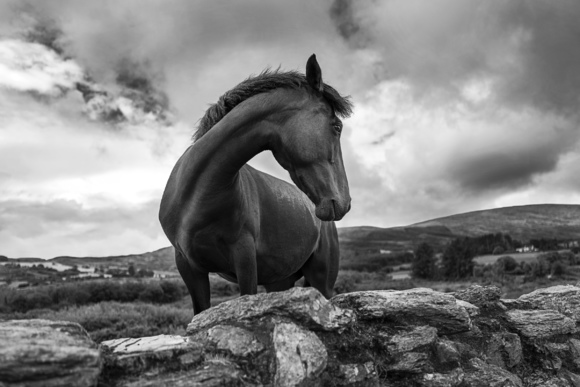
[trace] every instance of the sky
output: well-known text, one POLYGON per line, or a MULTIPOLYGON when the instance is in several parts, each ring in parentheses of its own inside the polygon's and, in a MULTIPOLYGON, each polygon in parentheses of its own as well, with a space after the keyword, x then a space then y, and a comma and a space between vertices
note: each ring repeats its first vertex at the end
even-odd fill
MULTIPOLYGON (((169 246, 157 220, 160 198, 172 167, 189 144, 202 113, 224 93, 249 76, 268 67, 304 71, 307 58, 315 52, 326 83, 352 98, 355 113, 343 123, 342 148, 352 199, 352 209, 336 226, 402 226, 446 215, 507 206, 548 203, 580 204, 580 107, 580 3, 576 0, 497 0, 273 1, 105 0, 94 2, 67 0, 0 0, 0 254, 11 257, 100 256, 139 253, 169 246)), ((266 151, 249 162, 254 167, 289 181, 288 175, 266 151)))

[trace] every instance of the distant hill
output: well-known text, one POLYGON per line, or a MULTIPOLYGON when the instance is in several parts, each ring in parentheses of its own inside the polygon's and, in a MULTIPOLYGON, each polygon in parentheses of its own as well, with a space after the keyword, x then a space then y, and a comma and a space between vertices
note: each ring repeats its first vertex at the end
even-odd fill
MULTIPOLYGON (((342 250, 379 252, 380 249, 395 252, 414 250, 419 243, 427 242, 436 247, 442 248, 452 239, 463 236, 474 236, 497 232, 508 233, 514 238, 524 242, 536 238, 580 239, 580 205, 543 204, 500 208, 466 213, 434 219, 404 227, 380 228, 367 226, 339 228, 338 233, 342 250)), ((151 252, 120 256, 98 257, 74 257, 62 256, 49 260, 67 265, 106 265, 127 266, 131 261, 137 269, 144 268, 163 271, 176 271, 173 247, 167 247, 151 252)), ((45 261, 37 258, 19 258, 18 261, 45 261)))
POLYGON ((501 232, 510 234, 513 238, 523 241, 539 238, 580 239, 580 205, 542 204, 544 205, 530 205, 500 208, 466 213, 431 220, 412 225, 413 228, 420 228, 445 227, 453 234, 469 236, 475 236, 484 234, 501 232))
POLYGON ((174 251, 173 247, 166 247, 155 251, 137 254, 118 256, 96 257, 81 257, 61 256, 46 260, 38 258, 25 258, 9 259, 10 261, 31 262, 54 262, 66 265, 72 266, 76 265, 80 266, 84 265, 95 266, 111 266, 128 267, 129 263, 133 263, 137 270, 142 268, 150 270, 163 271, 176 271, 174 260, 174 251))
POLYGON ((580 205, 569 205, 543 204, 500 208, 466 213, 431 220, 404 227, 382 228, 362 226, 356 227, 340 228, 338 231, 341 242, 341 249, 360 250, 376 250, 381 249, 395 252, 414 249, 420 242, 426 242, 441 248, 454 238, 464 236, 475 236, 500 232, 509 234, 514 238, 524 242, 537 238, 580 239, 580 205))

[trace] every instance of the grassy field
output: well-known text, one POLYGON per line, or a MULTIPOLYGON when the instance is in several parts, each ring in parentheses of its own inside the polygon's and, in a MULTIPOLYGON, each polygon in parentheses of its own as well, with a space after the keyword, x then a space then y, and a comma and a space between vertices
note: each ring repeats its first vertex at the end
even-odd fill
POLYGON ((530 252, 526 253, 519 253, 509 254, 493 255, 489 254, 489 255, 478 256, 474 258, 474 263, 486 265, 496 263, 497 259, 503 256, 510 256, 514 258, 518 262, 534 262, 540 254, 543 254, 543 252, 530 252))
MULTIPOLYGON (((496 263, 497 259, 503 256, 510 256, 515 259, 518 263, 521 262, 535 262, 538 256, 542 254, 546 254, 546 252, 530 252, 526 253, 517 253, 493 255, 489 254, 490 255, 485 255, 474 257, 474 263, 486 265, 496 263)), ((561 250, 557 253, 569 252, 569 250, 561 250)))
MULTIPOLYGON (((183 334, 193 315, 191 301, 181 280, 162 281, 148 280, 121 280, 110 279, 32 287, 18 290, 0 286, 0 319, 27 319, 36 318, 75 321, 82 325, 96 342, 118 338, 149 336, 163 334, 183 334)), ((580 278, 580 273, 575 270, 578 266, 569 266, 564 275, 529 279, 523 275, 515 276, 505 275, 493 282, 488 280, 434 281, 407 278, 396 280, 391 277, 394 273, 406 275, 405 271, 390 273, 379 271, 368 272, 355 270, 340 270, 335 289, 336 293, 370 290, 402 290, 423 287, 443 292, 452 292, 466 288, 475 283, 482 285, 496 285, 502 289, 502 298, 515 298, 539 288, 567 284, 576 284, 580 278)), ((213 274, 211 278, 212 306, 239 296, 239 287, 213 274)), ((514 254, 514 259, 535 260, 538 253, 514 254)), ((485 263, 493 263, 500 255, 479 257, 485 263)), ((259 286, 260 293, 265 290, 259 286)))

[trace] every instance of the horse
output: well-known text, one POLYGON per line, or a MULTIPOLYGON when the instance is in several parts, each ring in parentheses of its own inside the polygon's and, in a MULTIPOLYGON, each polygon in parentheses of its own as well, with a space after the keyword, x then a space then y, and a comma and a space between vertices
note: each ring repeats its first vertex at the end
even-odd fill
POLYGON ((170 175, 160 203, 159 219, 164 232, 175 249, 175 262, 191 296, 195 316, 210 307, 209 273, 214 273, 239 285, 240 295, 257 294, 257 285, 263 285, 267 292, 287 290, 294 286, 296 281, 304 277, 304 285, 316 288, 327 298, 331 298, 338 273, 339 257, 338 237, 334 221, 342 219, 352 206, 340 145, 342 119, 352 114, 352 102, 323 81, 320 67, 314 54, 307 61, 305 75, 295 71, 266 70, 258 75, 247 79, 223 95, 204 114, 193 137, 193 143, 178 160, 170 175), (269 149, 279 164, 289 173, 294 185, 257 170, 246 164, 254 156, 269 149))

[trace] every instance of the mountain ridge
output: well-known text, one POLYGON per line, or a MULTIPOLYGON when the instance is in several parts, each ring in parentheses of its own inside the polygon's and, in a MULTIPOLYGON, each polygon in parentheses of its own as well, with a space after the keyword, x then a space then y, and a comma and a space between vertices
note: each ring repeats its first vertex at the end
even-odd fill
MULTIPOLYGON (((525 242, 534 238, 551 238, 580 240, 580 205, 554 204, 541 204, 537 205, 514 206, 468 212, 429 220, 405 226, 384 228, 372 226, 360 226, 337 228, 342 249, 372 251, 384 250, 394 252, 414 250, 419 243, 426 242, 438 247, 442 247, 455 238, 501 232, 510 234, 513 238, 525 242)), ((127 265, 133 262, 137 269, 142 268, 167 271, 175 271, 173 247, 169 246, 149 252, 118 256, 92 257, 79 257, 61 256, 46 260, 38 258, 17 258, 8 260, 16 262, 56 262, 69 265, 127 265)))

